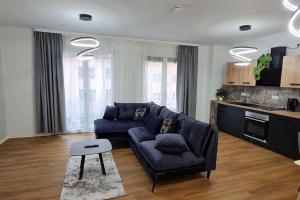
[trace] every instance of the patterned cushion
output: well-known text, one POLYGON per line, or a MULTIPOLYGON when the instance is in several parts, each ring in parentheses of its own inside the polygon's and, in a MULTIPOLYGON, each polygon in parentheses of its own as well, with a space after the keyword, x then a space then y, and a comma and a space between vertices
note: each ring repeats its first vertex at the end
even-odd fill
POLYGON ((137 110, 136 108, 134 120, 143 120, 145 115, 147 111, 147 108, 138 108, 137 110))
POLYGON ((167 118, 165 119, 164 119, 160 132, 160 133, 164 134, 162 133, 177 133, 178 124, 178 120, 177 119, 167 118))

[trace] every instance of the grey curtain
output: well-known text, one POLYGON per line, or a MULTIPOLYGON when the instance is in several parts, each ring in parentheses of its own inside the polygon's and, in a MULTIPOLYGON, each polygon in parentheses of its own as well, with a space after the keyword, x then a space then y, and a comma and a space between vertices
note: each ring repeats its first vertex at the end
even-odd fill
POLYGON ((37 131, 40 133, 54 133, 63 132, 65 129, 65 109, 64 90, 63 67, 63 42, 62 35, 56 33, 34 32, 34 41, 35 63, 35 75, 36 97, 36 105, 37 127, 37 131))
POLYGON ((177 68, 177 105, 178 111, 183 113, 191 117, 195 118, 196 112, 197 85, 198 63, 198 47, 191 46, 187 46, 179 45, 177 51, 177 63, 178 61, 177 68))

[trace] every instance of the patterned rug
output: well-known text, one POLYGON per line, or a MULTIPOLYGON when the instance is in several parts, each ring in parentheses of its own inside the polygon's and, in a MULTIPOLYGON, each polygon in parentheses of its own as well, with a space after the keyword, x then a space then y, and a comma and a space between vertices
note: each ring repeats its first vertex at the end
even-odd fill
POLYGON ((71 157, 67 166, 65 179, 64 184, 61 195, 60 200, 94 200, 109 199, 126 195, 122 183, 119 173, 114 161, 111 153, 104 153, 103 156, 104 163, 107 175, 105 177, 102 173, 98 155, 94 155, 86 156, 83 176, 82 180, 78 180, 80 168, 81 157, 71 157))

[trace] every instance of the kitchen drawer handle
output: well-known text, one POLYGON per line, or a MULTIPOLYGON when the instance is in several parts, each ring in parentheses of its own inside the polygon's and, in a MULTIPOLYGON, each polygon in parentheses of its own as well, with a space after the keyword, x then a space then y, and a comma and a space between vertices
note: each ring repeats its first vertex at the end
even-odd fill
POLYGON ((250 84, 250 82, 243 82, 243 84, 250 84))
POLYGON ((227 82, 230 84, 234 84, 236 82, 227 82))
POLYGON ((291 86, 300 86, 300 83, 290 83, 291 86))

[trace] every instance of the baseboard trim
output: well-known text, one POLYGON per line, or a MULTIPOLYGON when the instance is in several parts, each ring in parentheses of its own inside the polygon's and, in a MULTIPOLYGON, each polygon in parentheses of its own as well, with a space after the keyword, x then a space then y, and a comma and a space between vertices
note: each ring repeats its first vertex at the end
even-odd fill
POLYGON ((4 143, 4 142, 10 138, 6 137, 4 139, 0 140, 0 145, 4 143))

